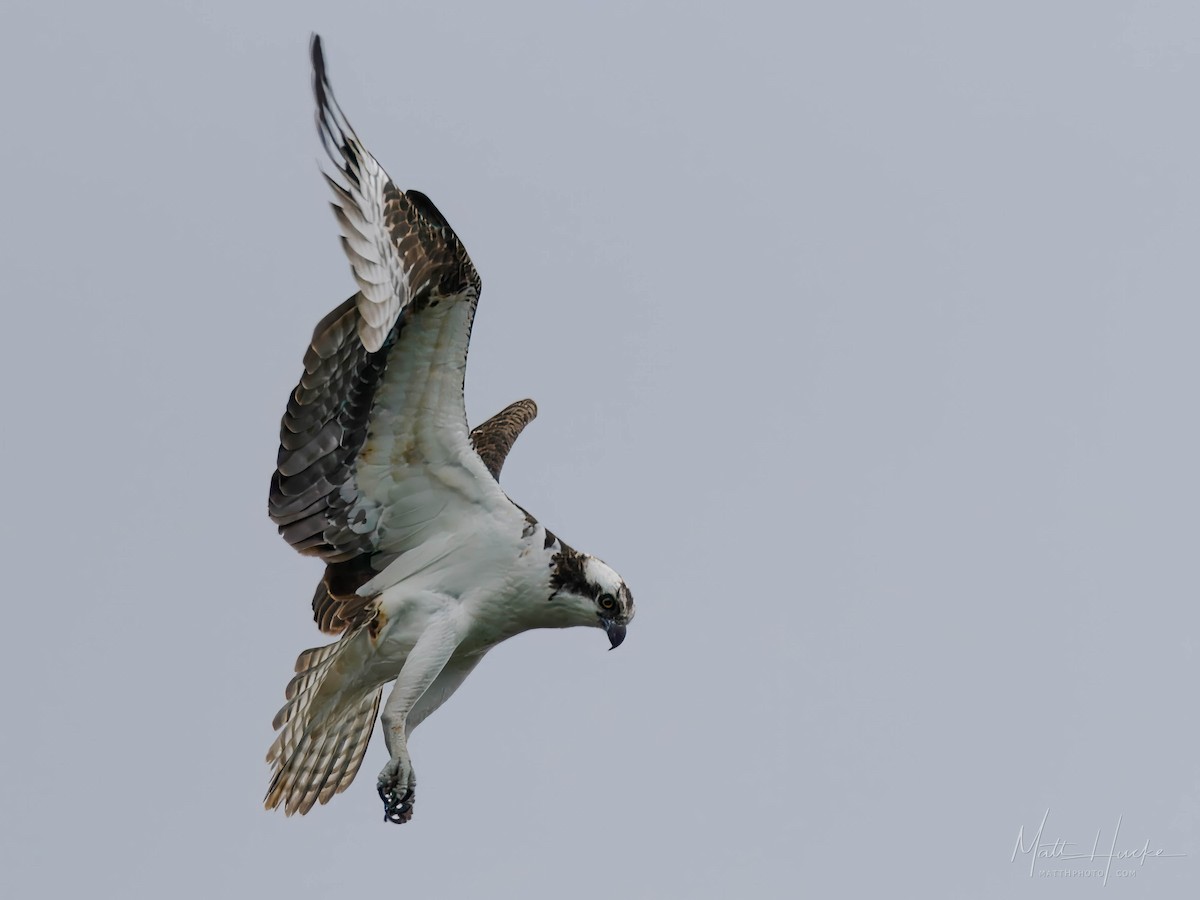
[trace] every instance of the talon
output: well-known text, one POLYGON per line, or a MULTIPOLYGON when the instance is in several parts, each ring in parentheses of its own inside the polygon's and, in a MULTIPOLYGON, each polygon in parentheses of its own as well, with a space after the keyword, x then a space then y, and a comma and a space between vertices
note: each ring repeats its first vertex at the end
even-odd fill
POLYGON ((378 794, 384 806, 384 821, 396 824, 402 824, 412 819, 415 790, 415 780, 410 764, 405 756, 397 755, 390 760, 380 773, 377 783, 378 794))
POLYGON ((395 824, 403 824, 410 820, 412 816, 413 806, 411 801, 401 800, 394 799, 389 803, 385 804, 385 821, 395 824))
POLYGON ((392 786, 381 782, 377 786, 379 796, 384 805, 384 821, 396 824, 403 824, 412 819, 414 791, 412 785, 408 786, 402 794, 398 795, 392 786))

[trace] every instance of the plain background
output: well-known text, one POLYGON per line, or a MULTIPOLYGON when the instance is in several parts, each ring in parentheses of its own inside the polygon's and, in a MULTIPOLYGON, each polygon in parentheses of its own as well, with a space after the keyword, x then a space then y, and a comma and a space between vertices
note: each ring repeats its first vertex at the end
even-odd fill
MULTIPOLYGON (((1196 719, 1200 272, 1200 8, 1191 2, 706 4, 662 3, 7 3, 0 17, 4 94, 2 231, 6 626, 0 889, 6 896, 859 897, 1186 897, 1200 884, 1200 728, 1196 719), (618 653, 594 630, 529 633, 499 648, 412 742, 422 790, 412 825, 384 826, 373 785, 385 751, 377 739, 353 788, 301 820, 261 811, 271 722, 298 650, 320 643, 307 603, 321 566, 289 550, 264 514, 280 416, 314 322, 353 290, 317 166, 306 43, 322 32, 334 85, 352 123, 400 185, 427 191, 462 235, 485 281, 466 386, 473 423, 523 395, 542 407, 504 469, 506 490, 568 541, 610 561, 632 585, 640 613, 618 653), (1029 874, 1028 856, 1009 861, 1020 827, 1029 838, 1048 809, 1046 839, 1106 847, 1121 816, 1119 846, 1191 855, 1151 861, 1124 878, 1029 874)), ((1098 867, 1042 860, 1037 872, 1098 867)))

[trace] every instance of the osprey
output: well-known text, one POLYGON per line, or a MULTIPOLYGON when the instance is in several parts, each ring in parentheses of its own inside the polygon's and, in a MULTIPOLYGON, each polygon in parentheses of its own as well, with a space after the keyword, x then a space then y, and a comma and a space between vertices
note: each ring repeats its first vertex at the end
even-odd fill
POLYGON ((604 629, 613 649, 622 642, 635 609, 631 592, 619 575, 601 560, 570 548, 506 496, 496 480, 515 439, 537 413, 533 400, 518 401, 471 431, 467 427, 463 394, 466 358, 481 282, 460 240, 430 199, 416 190, 400 190, 359 140, 332 95, 318 35, 310 45, 318 132, 339 177, 328 176, 343 247, 360 290, 319 322, 304 358, 304 371, 283 415, 278 459, 269 494, 269 515, 292 547, 327 563, 312 602, 317 626, 338 641, 301 653, 274 724, 278 734, 267 756, 274 772, 264 806, 302 814, 347 788, 361 764, 387 682, 396 681, 381 715, 389 759, 377 778, 387 822, 404 823, 412 816, 416 782, 406 743, 413 729, 448 699, 492 647, 528 629, 590 626, 604 629))

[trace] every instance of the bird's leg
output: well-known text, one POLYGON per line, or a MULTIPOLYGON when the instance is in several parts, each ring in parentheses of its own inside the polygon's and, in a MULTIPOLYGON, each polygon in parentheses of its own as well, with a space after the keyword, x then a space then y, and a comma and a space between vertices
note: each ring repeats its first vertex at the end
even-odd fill
POLYGON ((444 667, 458 644, 458 637, 452 616, 448 614, 435 620, 419 638, 407 658, 382 713, 383 730, 390 758, 379 774, 377 788, 385 809, 385 821, 401 824, 412 818, 416 782, 407 747, 407 721, 411 711, 444 667))

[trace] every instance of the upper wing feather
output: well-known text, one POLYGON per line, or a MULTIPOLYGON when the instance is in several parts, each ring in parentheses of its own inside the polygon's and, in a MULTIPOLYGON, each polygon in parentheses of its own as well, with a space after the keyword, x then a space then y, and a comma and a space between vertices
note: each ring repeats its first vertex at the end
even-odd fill
POLYGON ((471 431, 470 437, 472 445, 494 478, 498 480, 505 460, 515 441, 523 430, 537 415, 537 407, 533 399, 524 399, 513 403, 471 431))

